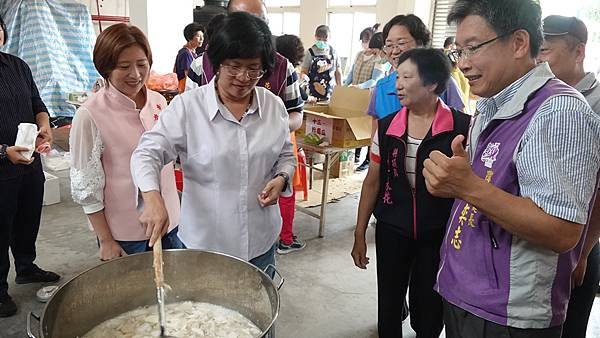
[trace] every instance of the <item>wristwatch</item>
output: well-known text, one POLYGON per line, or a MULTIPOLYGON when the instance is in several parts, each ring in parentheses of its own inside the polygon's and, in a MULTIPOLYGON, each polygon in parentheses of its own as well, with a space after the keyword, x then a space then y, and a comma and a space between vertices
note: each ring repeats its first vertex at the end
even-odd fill
POLYGON ((279 172, 281 173, 276 174, 274 178, 280 176, 284 178, 284 185, 282 189, 282 191, 285 191, 287 188, 289 184, 289 180, 290 178, 288 174, 284 172, 279 172))
POLYGON ((0 160, 6 159, 7 157, 7 150, 8 146, 7 144, 4 144, 0 145, 0 160))

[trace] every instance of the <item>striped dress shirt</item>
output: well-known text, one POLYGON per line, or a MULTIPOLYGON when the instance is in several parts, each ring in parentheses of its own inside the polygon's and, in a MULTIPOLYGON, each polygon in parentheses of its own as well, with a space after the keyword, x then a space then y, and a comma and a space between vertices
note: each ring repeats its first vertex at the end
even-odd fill
MULTIPOLYGON (((600 118, 591 109, 582 96, 559 95, 550 98, 542 104, 529 124, 513 157, 517 168, 521 196, 529 198, 548 214, 575 223, 586 224, 590 200, 592 198, 600 161, 600 118)), ((477 104, 476 121, 473 128, 470 144, 476 144, 475 135, 500 115, 511 110, 518 92, 530 78, 552 75, 547 64, 541 64, 494 96, 480 100, 477 104)))

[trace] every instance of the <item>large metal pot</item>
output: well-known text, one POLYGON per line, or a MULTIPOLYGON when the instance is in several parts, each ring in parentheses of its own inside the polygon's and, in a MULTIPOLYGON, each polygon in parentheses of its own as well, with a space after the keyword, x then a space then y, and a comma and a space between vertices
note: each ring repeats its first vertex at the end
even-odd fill
MULTIPOLYGON (((76 276, 59 288, 46 305, 40 318, 31 313, 27 321, 27 329, 29 337, 34 337, 30 325, 30 318, 40 319, 39 337, 50 338, 71 338, 80 337, 102 322, 123 313, 142 306, 156 304, 156 290, 153 280, 152 251, 120 258, 103 263, 76 276)), ((278 316, 280 303, 278 290, 284 282, 280 275, 277 287, 269 276, 253 265, 237 258, 218 253, 195 250, 165 250, 163 255, 165 282, 173 288, 167 293, 166 302, 170 303, 188 300, 215 304, 238 311, 253 322, 263 331, 262 336, 267 334, 278 316)))

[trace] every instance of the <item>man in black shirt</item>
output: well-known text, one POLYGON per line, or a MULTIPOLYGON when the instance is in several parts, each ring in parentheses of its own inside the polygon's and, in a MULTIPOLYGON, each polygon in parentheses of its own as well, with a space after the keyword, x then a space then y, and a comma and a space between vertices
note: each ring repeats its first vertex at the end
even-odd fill
MULTIPOLYGON (((39 282, 55 282, 61 277, 53 272, 43 270, 33 263, 36 257, 35 243, 39 228, 45 179, 40 159, 36 152, 29 161, 20 153, 29 149, 14 146, 19 123, 35 123, 39 129, 38 143, 52 142, 48 113, 32 77, 31 70, 25 62, 17 57, 0 52, 0 318, 16 314, 17 306, 8 294, 8 285, 7 280, 10 264, 8 252, 10 247, 15 263, 17 284, 23 284, 39 282)), ((0 16, 0 47, 7 38, 6 26, 0 16)))

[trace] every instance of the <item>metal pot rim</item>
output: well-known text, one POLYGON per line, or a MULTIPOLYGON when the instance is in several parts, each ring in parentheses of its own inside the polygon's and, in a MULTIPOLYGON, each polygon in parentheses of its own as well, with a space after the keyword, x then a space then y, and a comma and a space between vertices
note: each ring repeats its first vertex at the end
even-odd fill
MULTIPOLYGON (((198 252, 212 254, 226 257, 249 265, 252 269, 260 273, 265 277, 263 280, 268 280, 271 284, 275 292, 277 307, 274 315, 270 323, 261 334, 262 338, 270 331, 278 317, 281 305, 279 290, 283 282, 278 287, 275 283, 273 279, 262 270, 247 261, 231 255, 215 251, 195 249, 165 249, 164 252, 198 252)), ((107 264, 110 264, 117 261, 127 259, 128 257, 142 255, 152 254, 151 250, 146 252, 142 252, 120 257, 107 261, 102 262, 79 273, 69 279, 63 283, 59 285, 58 289, 54 292, 51 298, 45 304, 41 314, 38 316, 40 325, 40 330, 42 330, 43 325, 48 306, 53 303, 52 301, 61 291, 67 285, 86 273, 107 264)), ((280 273, 275 270, 278 275, 280 273)), ((31 315, 36 316, 32 312, 31 315)))

